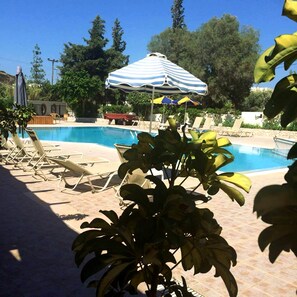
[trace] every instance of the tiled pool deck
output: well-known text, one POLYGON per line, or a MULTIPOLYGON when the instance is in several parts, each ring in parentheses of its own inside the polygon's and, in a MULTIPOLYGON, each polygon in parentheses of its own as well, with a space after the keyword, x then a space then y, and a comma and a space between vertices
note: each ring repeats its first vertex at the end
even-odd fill
MULTIPOLYGON (((98 216, 98 211, 112 209, 120 213, 118 202, 114 196, 114 190, 110 189, 100 193, 93 194, 84 187, 80 188, 80 195, 74 195, 57 191, 57 181, 40 182, 33 178, 30 173, 14 169, 9 165, 1 166, 0 172, 0 297, 16 296, 37 297, 74 297, 95 296, 95 291, 86 288, 81 283, 79 277, 79 269, 75 266, 71 246, 73 240, 80 231, 79 227, 82 222, 98 216)), ((280 170, 254 174, 250 176, 253 185, 250 193, 246 195, 246 205, 240 207, 223 194, 216 195, 207 205, 214 213, 216 218, 223 228, 223 235, 230 245, 234 247, 237 252, 237 265, 231 269, 238 283, 240 297, 254 296, 259 297, 274 296, 287 297, 296 296, 297 280, 296 257, 291 253, 282 253, 275 263, 271 264, 268 259, 267 252, 262 253, 257 244, 258 235, 265 226, 252 211, 254 198, 259 189, 268 184, 280 184, 284 182, 283 178, 285 170, 280 170)), ((185 272, 178 270, 176 276, 183 275, 191 288, 206 297, 224 297, 228 295, 221 278, 214 278, 214 270, 204 275, 193 276, 191 272, 185 272)), ((117 157, 115 150, 109 149, 96 145, 75 144, 75 150, 84 152, 86 156, 102 156, 114 161, 117 157)), ((267 147, 271 147, 273 142, 271 137, 253 137, 249 138, 230 138, 233 143, 245 143, 267 147)), ((66 149, 73 148, 73 144, 66 143, 62 145, 66 149)))

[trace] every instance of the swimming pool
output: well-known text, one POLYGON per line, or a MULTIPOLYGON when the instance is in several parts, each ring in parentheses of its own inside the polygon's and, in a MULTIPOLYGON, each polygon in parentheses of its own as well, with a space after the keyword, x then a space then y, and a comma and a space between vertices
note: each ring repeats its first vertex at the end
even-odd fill
MULTIPOLYGON (((94 143, 113 148, 115 143, 125 144, 130 145, 137 142, 137 134, 140 132, 127 129, 122 129, 111 127, 34 127, 34 128, 40 140, 71 142, 94 143)), ((223 171, 236 171, 236 172, 277 169, 286 167, 292 163, 292 161, 287 161, 285 157, 273 153, 273 150, 249 146, 233 145, 227 148, 235 157, 235 161, 222 168, 223 171)))

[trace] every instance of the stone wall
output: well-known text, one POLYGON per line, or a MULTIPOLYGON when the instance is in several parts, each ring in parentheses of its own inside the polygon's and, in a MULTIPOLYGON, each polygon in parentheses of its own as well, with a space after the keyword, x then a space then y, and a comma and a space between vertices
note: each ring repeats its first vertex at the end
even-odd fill
POLYGON ((297 141, 297 131, 279 130, 273 130, 259 129, 245 128, 241 128, 241 130, 245 131, 249 131, 253 133, 253 136, 257 136, 272 137, 276 136, 279 137, 290 139, 296 139, 297 141))

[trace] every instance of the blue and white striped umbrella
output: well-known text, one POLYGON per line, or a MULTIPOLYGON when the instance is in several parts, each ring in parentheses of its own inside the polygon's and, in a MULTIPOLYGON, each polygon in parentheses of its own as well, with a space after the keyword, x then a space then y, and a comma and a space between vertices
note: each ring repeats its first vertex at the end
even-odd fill
MULTIPOLYGON (((159 93, 164 95, 177 94, 192 94, 207 95, 207 85, 199 79, 184 69, 168 60, 167 60, 166 56, 159 53, 150 53, 145 58, 122 68, 109 73, 106 83, 106 88, 116 88, 127 92, 136 91, 152 93, 152 99, 154 98, 154 93, 159 93)), ((151 119, 152 121, 153 104, 153 100, 152 100, 151 113, 151 119)), ((150 126, 150 132, 151 130, 151 124, 150 126)))

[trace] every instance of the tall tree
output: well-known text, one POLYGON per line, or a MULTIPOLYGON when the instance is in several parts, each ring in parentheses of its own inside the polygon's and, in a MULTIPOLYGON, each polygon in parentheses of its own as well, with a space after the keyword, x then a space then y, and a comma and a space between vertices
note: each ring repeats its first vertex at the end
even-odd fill
POLYGON ((124 55, 123 52, 125 51, 126 47, 126 42, 122 40, 122 35, 123 37, 124 32, 122 28, 118 19, 116 19, 114 23, 114 25, 112 29, 112 38, 113 36, 112 44, 111 48, 106 51, 106 55, 108 60, 108 70, 111 71, 124 66, 128 64, 129 56, 124 55))
POLYGON ((76 116, 81 117, 97 117, 97 98, 98 86, 103 83, 95 76, 91 77, 87 72, 88 71, 69 71, 65 73, 60 81, 56 85, 65 102, 67 102, 71 109, 75 112, 76 116))
POLYGON ((87 71, 91 75, 95 75, 101 78, 105 77, 106 73, 105 53, 104 49, 108 41, 104 36, 105 32, 105 22, 98 16, 92 21, 92 28, 88 31, 89 35, 89 38, 84 38, 86 45, 82 45, 70 43, 70 42, 64 45, 64 51, 61 56, 60 61, 62 64, 61 71, 61 75, 73 69, 79 71, 83 70, 87 71))
POLYGON ((45 72, 43 68, 43 61, 41 57, 41 52, 40 47, 36 44, 33 50, 33 60, 31 63, 32 66, 31 67, 30 74, 31 72, 30 81, 33 83, 38 85, 42 85, 45 81, 45 72))
POLYGON ((105 47, 109 40, 104 37, 105 31, 105 21, 100 18, 100 16, 96 16, 92 23, 92 27, 89 31, 89 39, 83 39, 87 44, 86 49, 84 65, 85 65, 85 69, 91 76, 94 75, 98 76, 102 79, 106 78, 107 72, 107 68, 105 52, 105 47))
MULTIPOLYGON (((96 115, 98 106, 101 103, 105 101, 104 97, 105 93, 104 82, 107 76, 108 70, 108 61, 105 48, 109 40, 104 37, 105 31, 105 21, 98 16, 92 21, 92 27, 88 32, 89 34, 89 38, 83 38, 86 44, 82 45, 70 43, 64 45, 64 51, 61 56, 60 61, 62 63, 62 67, 60 67, 62 84, 64 89, 66 89, 67 82, 71 77, 71 81, 78 81, 79 77, 74 75, 75 71, 83 75, 83 79, 88 85, 87 91, 81 92, 86 98, 83 99, 85 103, 81 105, 82 110, 77 110, 77 114, 84 116, 96 115), (92 83, 97 80, 97 85, 92 83), (93 103, 87 106, 89 102, 93 103)), ((76 100, 82 100, 81 96, 76 96, 76 100)), ((84 88, 82 87, 80 91, 84 88)))
POLYGON ((123 37, 124 32, 120 24, 120 22, 117 18, 114 23, 114 25, 112 29, 112 33, 113 41, 112 48, 117 51, 122 53, 125 51, 126 47, 126 42, 122 40, 122 35, 123 37))
POLYGON ((166 55, 168 59, 179 65, 183 55, 183 45, 187 38, 189 32, 186 27, 184 20, 184 15, 183 0, 175 0, 171 8, 171 13, 173 22, 172 23, 172 27, 167 29, 158 35, 153 36, 147 48, 152 52, 159 52, 166 55))
MULTIPOLYGON (((113 26, 112 31, 112 44, 111 48, 106 51, 106 54, 108 66, 108 72, 109 72, 127 65, 129 60, 129 56, 123 54, 126 48, 126 42, 122 38, 124 32, 122 28, 118 19, 116 19, 113 26)), ((118 90, 106 90, 105 92, 107 96, 109 103, 113 103, 117 104, 125 101, 126 95, 122 92, 118 90)))
POLYGON ((184 13, 183 0, 174 0, 174 2, 171 8, 172 20, 172 28, 173 30, 178 29, 184 29, 186 26, 184 20, 184 13))
POLYGON ((153 36, 148 46, 148 50, 151 52, 159 52, 167 56, 169 60, 181 66, 183 60, 186 54, 185 49, 188 43, 191 42, 191 35, 189 31, 185 29, 177 29, 173 30, 172 28, 167 28, 162 32, 158 35, 153 36))

